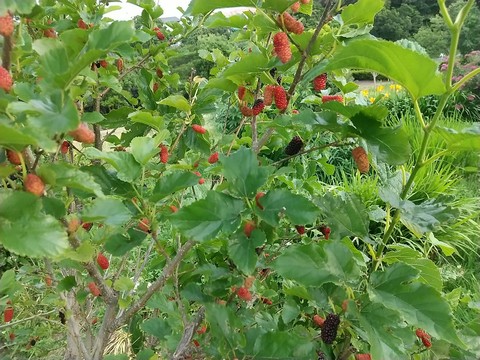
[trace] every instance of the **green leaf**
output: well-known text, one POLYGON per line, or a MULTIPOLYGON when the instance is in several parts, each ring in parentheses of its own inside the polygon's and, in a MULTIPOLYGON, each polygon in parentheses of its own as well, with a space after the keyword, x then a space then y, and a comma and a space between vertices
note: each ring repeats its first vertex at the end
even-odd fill
POLYGON ((114 256, 123 256, 135 247, 140 246, 147 235, 145 232, 134 229, 129 229, 127 234, 116 234, 112 235, 106 240, 105 247, 106 251, 114 256))
POLYGON ((132 182, 137 179, 140 175, 142 171, 141 165, 137 162, 132 154, 125 152, 110 152, 108 153, 102 152, 92 147, 90 147, 84 150, 84 154, 91 159, 101 159, 105 161, 114 167, 117 171, 117 177, 121 180, 127 182, 132 182))
POLYGON ((313 223, 319 214, 319 210, 311 201, 300 195, 294 194, 285 189, 271 190, 260 200, 264 209, 257 212, 260 217, 271 226, 277 226, 280 219, 280 214, 284 214, 294 225, 300 225, 313 223))
POLYGON ((355 258, 351 250, 342 243, 329 241, 317 244, 303 245, 294 245, 284 250, 274 263, 273 267, 279 274, 288 279, 297 281, 300 284, 306 286, 320 286, 325 283, 330 282, 340 285, 347 284, 354 284, 358 282, 362 273, 361 268, 358 264, 358 259, 355 258))
POLYGON ((27 209, 32 213, 40 211, 42 204, 38 197, 32 194, 27 192, 17 191, 0 191, 0 217, 3 217, 11 221, 14 221, 24 215, 27 209))
POLYGON ((339 239, 348 236, 356 236, 367 242, 371 241, 368 239, 369 229, 369 219, 368 212, 365 206, 355 194, 341 192, 336 196, 329 192, 319 199, 316 202, 323 212, 328 221, 328 225, 331 229, 331 239, 339 239))
POLYGON ((211 0, 207 1, 203 0, 192 0, 189 5, 186 11, 186 14, 193 15, 205 14, 212 10, 224 8, 243 6, 253 6, 252 0, 211 0))
POLYGON ((29 114, 29 123, 35 128, 40 129, 47 134, 52 136, 58 133, 67 132, 76 129, 80 123, 78 111, 72 99, 59 90, 53 92, 46 98, 29 100, 29 102, 14 102, 9 104, 8 110, 15 114, 29 114))
POLYGON ((381 304, 374 303, 370 303, 359 313, 355 306, 349 306, 348 311, 353 312, 359 321, 361 328, 356 331, 370 346, 370 352, 373 359, 389 359, 408 360, 410 357, 402 339, 396 336, 397 325, 401 320, 396 312, 385 307, 381 304))
POLYGON ((441 74, 437 71, 437 63, 433 60, 424 55, 385 40, 363 39, 349 41, 346 46, 340 48, 328 62, 312 70, 313 74, 347 68, 373 71, 383 75, 391 79, 405 87, 410 93, 414 99, 428 95, 441 95, 446 91, 443 82, 441 74), (400 64, 397 59, 402 59, 400 64))
POLYGON ((389 246, 395 251, 389 251, 383 258, 384 262, 390 265, 397 262, 402 262, 411 266, 420 272, 419 275, 419 281, 431 286, 438 291, 442 291, 443 284, 439 268, 435 264, 434 262, 429 259, 422 258, 420 253, 408 247, 400 245, 389 246))
POLYGON ((315 346, 312 341, 308 336, 308 333, 302 334, 298 334, 292 331, 272 331, 258 335, 255 341, 253 358, 260 359, 311 359, 316 357, 315 350, 314 352, 315 346))
POLYGON ((83 113, 82 120, 80 121, 93 124, 101 122, 106 119, 105 118, 101 113, 95 111, 93 112, 87 112, 83 113))
POLYGON ((213 240, 220 231, 231 232, 238 228, 241 219, 240 214, 243 209, 243 202, 226 194, 210 191, 205 198, 180 209, 178 212, 171 216, 172 224, 183 232, 187 236, 199 241, 213 240))
POLYGON ((158 201, 169 195, 170 195, 178 191, 197 184, 199 179, 197 175, 191 172, 174 172, 160 177, 155 187, 151 196, 151 201, 158 201))
POLYGON ((265 0, 262 5, 263 10, 264 9, 273 10, 277 12, 283 12, 289 8, 292 4, 296 2, 295 0, 265 0))
POLYGON ((18 148, 20 149, 28 145, 36 145, 37 143, 36 139, 32 136, 26 134, 22 131, 6 125, 7 124, 0 124, 0 145, 5 146, 18 148))
POLYGON ((243 147, 228 156, 220 155, 220 161, 223 166, 223 173, 234 193, 244 197, 251 197, 255 195, 259 187, 261 187, 266 181, 272 170, 272 168, 262 167, 258 164, 258 160, 254 152, 250 149, 243 147))
POLYGON ((429 286, 417 281, 419 273, 419 271, 406 264, 398 262, 391 266, 382 272, 374 272, 370 278, 370 285, 367 290, 370 298, 373 302, 378 303, 392 310, 399 312, 410 325, 419 327, 425 330, 434 337, 442 339, 461 346, 461 341, 458 337, 452 319, 451 310, 447 302, 443 298, 440 292, 429 286))
POLYGON ((100 199, 95 199, 90 206, 86 207, 82 213, 82 220, 85 222, 100 222, 114 226, 120 226, 125 224, 131 219, 132 215, 126 206, 122 202, 121 200, 113 198, 102 198, 100 199))
POLYGON ((94 178, 89 174, 80 170, 76 167, 67 163, 49 163, 41 166, 38 171, 39 176, 52 186, 60 188, 64 187, 78 189, 88 193, 94 194, 98 197, 102 197, 104 196, 100 185, 96 183, 94 178))
POLYGON ((121 276, 114 282, 113 287, 116 291, 129 291, 133 289, 135 285, 133 281, 129 277, 125 276, 121 276))
POLYGON ((78 248, 74 249, 70 248, 66 252, 62 254, 62 258, 65 258, 80 262, 86 262, 92 259, 92 258, 96 252, 96 250, 93 245, 89 242, 84 240, 78 248))
POLYGON ((0 14, 6 13, 8 9, 9 10, 13 13, 17 12, 21 14, 30 14, 32 10, 36 4, 36 0, 2 0, 0 3, 0 14))
POLYGON ((75 276, 71 275, 73 276, 67 276, 60 280, 57 286, 57 290, 60 291, 68 291, 77 286, 77 282, 76 281, 75 276))
POLYGON ((269 60, 265 55, 259 53, 249 53, 240 60, 229 67, 222 73, 223 77, 228 77, 241 74, 257 74, 266 71, 270 71, 269 60))
POLYGON ((28 256, 34 258, 46 257, 51 258, 61 254, 69 247, 66 231, 57 219, 52 216, 38 213, 34 209, 24 208, 19 210, 22 212, 21 217, 11 221, 5 221, 0 224, 0 241, 6 249, 16 254, 23 256, 28 256))
POLYGON ((5 295, 12 297, 15 291, 21 288, 15 277, 15 272, 12 268, 8 270, 4 271, 0 279, 0 297, 3 297, 5 295))
POLYGON ((158 146, 159 144, 158 140, 150 137, 135 137, 131 142, 131 153, 137 162, 144 166, 159 152, 158 146))
POLYGON ((388 192, 388 188, 382 188, 379 192, 379 194, 382 199, 393 207, 400 209, 400 220, 413 234, 419 238, 425 233, 433 231, 440 225, 458 216, 459 212, 458 210, 442 203, 440 199, 430 199, 419 204, 416 204, 409 200, 402 200, 399 195, 392 192, 388 192))
POLYGON ((348 5, 342 10, 341 14, 341 18, 344 26, 355 24, 360 25, 369 24, 373 24, 375 15, 384 7, 384 0, 358 0, 356 3, 348 5))
POLYGON ((251 275, 255 270, 256 265, 258 258, 256 251, 256 248, 262 245, 266 240, 266 234, 256 228, 251 234, 250 238, 248 238, 242 233, 233 240, 229 242, 228 252, 230 257, 240 271, 247 275, 251 275))
POLYGON ((160 339, 166 338, 164 336, 171 335, 172 330, 167 320, 160 318, 153 317, 143 322, 140 327, 146 333, 154 336, 160 339))
POLYGON ((480 124, 476 124, 471 127, 457 131, 451 128, 439 127, 438 126, 434 128, 434 131, 438 133, 445 141, 447 145, 447 149, 453 151, 480 151, 480 124))
POLYGON ((44 196, 41 199, 43 207, 44 212, 49 215, 53 216, 58 219, 60 219, 66 215, 66 209, 64 201, 60 199, 44 196))
POLYGON ((158 102, 159 104, 173 107, 182 111, 188 112, 192 109, 188 101, 181 95, 171 95, 166 98, 158 102))
POLYGON ((411 151, 408 135, 404 128, 400 126, 393 128, 382 127, 382 125, 372 114, 368 109, 364 109, 352 117, 350 119, 355 127, 355 132, 360 136, 365 139, 368 145, 368 150, 375 154, 378 160, 385 162, 391 165, 400 165, 405 163, 409 159, 411 151))

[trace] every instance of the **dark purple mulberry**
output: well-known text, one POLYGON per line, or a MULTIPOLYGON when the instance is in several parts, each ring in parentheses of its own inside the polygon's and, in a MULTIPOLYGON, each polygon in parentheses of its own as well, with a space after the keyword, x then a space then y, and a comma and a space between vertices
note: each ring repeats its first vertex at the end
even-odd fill
POLYGON ((321 338, 325 344, 332 344, 336 337, 339 324, 340 324, 340 319, 338 315, 332 314, 328 314, 322 327, 321 332, 321 338))
POLYGON ((292 139, 286 147, 285 150, 285 154, 289 155, 290 156, 297 154, 300 152, 304 144, 302 140, 299 136, 296 136, 292 138, 292 139))

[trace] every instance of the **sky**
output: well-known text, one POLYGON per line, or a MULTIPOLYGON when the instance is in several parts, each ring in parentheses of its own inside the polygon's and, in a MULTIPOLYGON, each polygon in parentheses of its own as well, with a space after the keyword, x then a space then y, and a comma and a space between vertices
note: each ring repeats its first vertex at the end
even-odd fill
MULTIPOLYGON (((123 4, 112 2, 111 5, 119 6, 120 5, 122 6, 122 10, 115 11, 108 13, 108 16, 114 19, 119 20, 128 20, 141 13, 141 8, 135 5, 130 4, 126 3, 126 0, 122 0, 123 4)), ((176 8, 180 6, 184 9, 186 9, 191 0, 156 0, 159 5, 164 9, 164 13, 161 17, 170 17, 174 16, 180 18, 181 14, 176 8)))

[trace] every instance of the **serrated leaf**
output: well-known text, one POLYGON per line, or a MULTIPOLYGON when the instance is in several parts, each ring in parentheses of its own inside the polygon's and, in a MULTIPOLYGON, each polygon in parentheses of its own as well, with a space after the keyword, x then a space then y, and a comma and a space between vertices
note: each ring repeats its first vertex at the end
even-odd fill
POLYGON ((391 79, 405 87, 415 99, 428 95, 442 95, 446 90, 441 75, 437 70, 438 66, 435 61, 422 54, 385 40, 363 39, 359 39, 348 42, 347 45, 339 49, 329 61, 319 65, 311 70, 311 74, 305 78, 307 79, 324 72, 347 68, 354 69, 361 69, 379 73, 391 79), (402 59, 402 66, 398 66, 398 59, 402 59))
POLYGON ((159 152, 158 146, 159 144, 158 140, 150 137, 135 137, 131 142, 131 153, 137 162, 144 166, 159 152))
POLYGON ((92 259, 96 251, 96 250, 93 245, 89 242, 87 241, 83 241, 78 248, 74 249, 69 249, 64 253, 62 254, 62 258, 67 258, 75 261, 82 262, 86 262, 92 259))
POLYGON ((0 145, 5 146, 18 148, 20 149, 28 145, 35 145, 38 143, 34 137, 24 133, 24 132, 15 128, 8 126, 5 124, 0 124, 0 145))
POLYGON ((91 175, 82 171, 73 165, 65 163, 49 163, 41 166, 38 171, 39 176, 52 186, 62 188, 64 187, 78 189, 88 193, 92 193, 99 197, 103 197, 104 195, 99 184, 97 184, 91 175))
POLYGON ((358 0, 356 3, 348 5, 342 10, 341 14, 341 18, 344 26, 349 25, 355 24, 359 25, 369 24, 373 24, 375 15, 384 7, 384 0, 358 0))
POLYGON ((187 100, 181 95, 171 95, 166 98, 158 102, 159 104, 168 106, 173 107, 182 111, 188 112, 191 110, 191 106, 187 100))
POLYGON ((271 226, 277 226, 280 219, 280 214, 284 215, 295 225, 301 225, 313 223, 319 213, 319 209, 311 201, 300 195, 294 194, 285 189, 271 190, 264 196, 261 198, 260 202, 264 209, 257 212, 260 217, 271 226))
POLYGON ((434 130, 436 132, 444 139, 447 145, 447 149, 454 151, 480 151, 480 124, 474 124, 473 126, 459 131, 450 128, 442 127, 435 127, 434 130))
POLYGON ((369 219, 368 212, 365 206, 357 196, 353 194, 342 192, 335 196, 330 192, 325 194, 322 198, 319 198, 316 202, 323 212, 328 221, 328 225, 331 229, 331 233, 330 237, 333 239, 339 239, 348 236, 356 236, 367 242, 370 241, 368 237, 369 231, 369 219))
POLYGON ((434 262, 429 259, 421 258, 421 254, 414 250, 405 246, 397 245, 389 247, 395 250, 394 251, 390 251, 385 254, 383 258, 384 262, 390 265, 397 262, 402 262, 413 267, 419 271, 419 281, 429 285, 436 289, 437 291, 441 291, 443 287, 443 284, 439 268, 435 264, 434 262))
POLYGON ((162 339, 166 336, 171 334, 171 329, 169 324, 167 320, 159 318, 153 317, 143 322, 140 327, 146 334, 152 335, 160 339, 162 339))
POLYGON ((228 252, 230 257, 240 271, 247 275, 251 275, 255 270, 256 265, 258 258, 256 251, 256 248, 261 246, 266 240, 266 234, 256 228, 251 234, 250 238, 248 238, 242 233, 236 238, 229 242, 228 252))
POLYGON ((233 192, 237 195, 245 197, 251 197, 255 195, 259 187, 261 187, 266 181, 272 170, 271 168, 263 167, 259 166, 257 157, 253 151, 244 147, 240 148, 240 149, 228 156, 220 155, 220 161, 223 166, 223 173, 229 184, 233 192))
MULTIPOLYGON (((131 112, 128 114, 128 118, 133 122, 145 124, 157 130, 158 132, 164 126, 164 122, 162 117, 160 116, 155 116, 150 113, 151 112, 143 111, 139 111, 135 112, 131 112)), ((122 121, 124 121, 123 117, 121 117, 122 121)), ((131 110, 130 108, 127 109, 131 110)))
POLYGON ((240 60, 229 67, 222 73, 223 77, 229 77, 234 75, 245 74, 255 74, 270 70, 269 63, 269 59, 261 53, 249 53, 240 60))
POLYGON ((9 190, 7 191, 2 190, 0 193, 0 217, 3 217, 11 221, 14 221, 24 215, 27 209, 31 213, 39 212, 42 205, 40 199, 36 196, 30 193, 26 192, 9 190))
POLYGON ((68 291, 72 289, 73 287, 77 286, 77 282, 76 281, 75 276, 71 275, 73 276, 67 276, 60 280, 57 286, 57 290, 60 291, 68 291))
POLYGON ((66 231, 59 221, 52 216, 39 213, 31 209, 23 208, 21 217, 11 221, 3 221, 0 226, 0 241, 6 249, 16 254, 23 256, 28 256, 34 258, 46 257, 51 258, 61 254, 69 247, 66 231))
POLYGON ((143 241, 147 235, 145 232, 134 229, 129 229, 127 234, 116 234, 112 235, 106 240, 105 245, 105 250, 114 256, 122 256, 134 248, 141 245, 143 241))
POLYGON ((152 201, 158 201, 169 195, 170 195, 178 191, 197 184, 199 179, 197 175, 191 172, 174 172, 161 177, 160 177, 150 197, 152 201))
POLYGON ((8 9, 9 10, 13 13, 17 12, 21 14, 30 14, 32 10, 36 4, 36 0, 2 0, 0 3, 0 14, 6 13, 8 9))
POLYGON ((295 0, 265 0, 262 5, 263 10, 264 9, 273 10, 277 12, 283 12, 296 2, 295 0))
POLYGON ((404 128, 400 126, 394 128, 382 127, 380 122, 361 111, 350 119, 355 127, 357 134, 366 140, 369 151, 375 154, 378 160, 385 162, 391 165, 400 165, 405 163, 409 159, 411 152, 408 135, 404 128))
POLYGON ((189 5, 186 11, 186 14, 197 15, 206 13, 212 10, 223 8, 235 7, 240 6, 252 6, 252 0, 212 0, 208 1, 200 0, 192 0, 189 5))
POLYGON ((180 209, 178 212, 171 216, 172 224, 183 232, 187 236, 199 241, 213 240, 220 231, 231 232, 238 228, 241 219, 240 214, 244 206, 242 201, 225 194, 212 191, 210 191, 205 198, 180 209))
POLYGON ((373 272, 370 278, 370 285, 367 290, 370 298, 372 302, 378 303, 392 310, 399 312, 410 325, 420 327, 434 337, 443 339, 451 343, 455 343, 461 346, 461 342, 456 333, 449 305, 443 298, 440 292, 429 286, 418 281, 419 271, 406 264, 398 262, 381 272, 373 272))
POLYGON ((395 332, 397 325, 401 320, 396 312, 376 303, 370 303, 359 312, 355 307, 349 307, 348 311, 353 313, 355 317, 359 320, 361 327, 358 331, 362 338, 370 344, 370 352, 373 359, 393 359, 404 360, 411 359, 402 339, 397 336, 395 332))
POLYGON ((132 154, 125 152, 110 152, 108 153, 102 152, 92 147, 90 147, 84 150, 84 154, 91 159, 101 159, 105 161, 114 167, 117 171, 117 177, 121 180, 127 182, 132 182, 137 179, 140 175, 142 171, 141 165, 137 162, 132 154))
POLYGON ((128 291, 133 289, 135 285, 133 281, 129 277, 125 276, 121 276, 114 282, 113 287, 116 291, 128 291))
POLYGON ((323 242, 319 244, 301 245, 295 245, 284 250, 274 263, 273 267, 279 274, 288 279, 295 280, 300 284, 306 286, 320 286, 325 283, 330 282, 340 285, 357 283, 361 275, 361 268, 358 264, 358 259, 355 259, 350 249, 344 245, 338 242, 323 242))
POLYGON ((21 287, 17 281, 16 280, 15 276, 15 272, 12 268, 3 272, 1 277, 0 280, 0 297, 3 297, 4 295, 8 295, 12 297, 15 291, 20 289, 21 287))
POLYGON ((82 220, 85 222, 99 222, 114 226, 119 226, 123 225, 129 221, 132 215, 126 206, 122 202, 121 200, 113 198, 102 198, 100 199, 95 199, 92 204, 84 209, 82 213, 82 220))

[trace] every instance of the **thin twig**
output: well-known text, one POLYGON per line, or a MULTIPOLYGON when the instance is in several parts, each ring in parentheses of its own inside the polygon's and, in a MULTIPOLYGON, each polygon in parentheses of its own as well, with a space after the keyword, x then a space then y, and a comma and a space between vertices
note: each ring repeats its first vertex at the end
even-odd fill
POLYGON ((198 310, 197 315, 193 321, 189 325, 185 327, 182 337, 171 359, 176 360, 183 359, 183 356, 188 349, 190 344, 197 329, 202 322, 205 316, 205 309, 206 308, 202 307, 198 310))
POLYGON ((50 314, 57 312, 57 310, 52 310, 47 312, 38 314, 25 318, 15 321, 7 323, 3 325, 0 325, 0 330, 22 323, 27 321, 32 320, 39 317, 44 317, 50 314))

